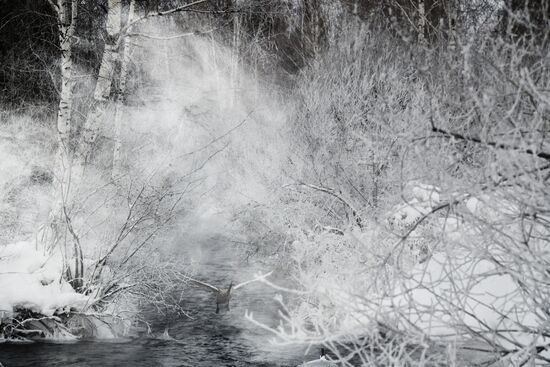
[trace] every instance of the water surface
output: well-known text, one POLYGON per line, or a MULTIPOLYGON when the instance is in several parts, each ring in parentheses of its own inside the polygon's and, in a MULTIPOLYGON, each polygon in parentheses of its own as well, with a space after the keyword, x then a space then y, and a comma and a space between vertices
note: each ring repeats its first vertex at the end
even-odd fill
MULTIPOLYGON (((305 360, 315 359, 318 351, 312 350, 305 356, 306 346, 284 347, 274 347, 268 342, 272 337, 243 318, 246 310, 252 311, 258 319, 268 322, 276 322, 276 305, 273 300, 274 292, 262 284, 256 283, 237 290, 230 303, 231 311, 215 314, 215 302, 212 293, 201 288, 191 287, 187 290, 183 305, 189 312, 193 319, 181 317, 177 318, 158 315, 150 315, 152 335, 135 339, 108 341, 83 341, 66 344, 40 343, 20 345, 0 344, 0 361, 4 367, 65 366, 91 367, 116 366, 176 366, 215 367, 219 366, 252 367, 296 366, 305 360), (162 334, 167 329, 169 338, 162 334)), ((227 286, 232 279, 237 283, 249 279, 258 270, 237 258, 233 258, 222 248, 222 244, 215 243, 205 247, 197 275, 202 280, 217 286, 227 286)))

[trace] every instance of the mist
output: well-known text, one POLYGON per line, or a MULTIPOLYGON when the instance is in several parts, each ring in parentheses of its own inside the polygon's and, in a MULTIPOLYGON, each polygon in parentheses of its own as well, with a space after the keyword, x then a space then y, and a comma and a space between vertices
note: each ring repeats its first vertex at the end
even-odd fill
MULTIPOLYGON (((288 151, 288 117, 284 111, 286 101, 275 90, 268 91, 259 89, 260 81, 254 79, 243 70, 244 65, 234 65, 232 52, 207 35, 190 36, 166 40, 143 40, 136 62, 145 76, 153 81, 149 87, 138 90, 127 98, 139 104, 137 108, 128 109, 124 121, 129 146, 143 146, 138 153, 145 152, 138 160, 143 172, 161 172, 166 175, 183 176, 191 174, 201 183, 191 195, 197 198, 196 203, 181 223, 183 229, 181 235, 194 240, 206 236, 232 234, 231 223, 235 214, 249 203, 267 203, 272 199, 270 190, 273 185, 282 185, 282 166, 288 151)), ((148 34, 168 36, 175 31, 167 25, 156 24, 147 29, 148 34)))

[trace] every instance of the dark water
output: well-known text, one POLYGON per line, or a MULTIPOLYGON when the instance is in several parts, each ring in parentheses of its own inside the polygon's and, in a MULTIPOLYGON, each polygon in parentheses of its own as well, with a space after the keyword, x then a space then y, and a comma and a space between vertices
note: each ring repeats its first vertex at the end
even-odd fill
MULTIPOLYGON (((295 366, 306 360, 314 359, 318 352, 312 348, 305 356, 306 346, 278 347, 269 343, 271 336, 243 318, 246 310, 254 312, 255 318, 272 324, 276 322, 276 306, 273 300, 274 293, 261 284, 256 283, 237 290, 230 303, 231 311, 215 314, 215 303, 213 295, 202 288, 190 287, 186 292, 184 307, 188 309, 193 319, 183 318, 168 318, 157 315, 152 315, 151 322, 153 332, 150 336, 128 340, 104 341, 84 341, 66 344, 40 343, 21 345, 0 344, 0 361, 4 367, 59 366, 97 367, 102 366, 194 366, 198 367, 235 366, 256 366, 260 367, 295 366), (167 328, 169 338, 162 334, 167 328)), ((216 286, 227 286, 231 279, 237 283, 250 279, 258 269, 235 258, 215 245, 206 248, 203 252, 197 277, 216 286)))

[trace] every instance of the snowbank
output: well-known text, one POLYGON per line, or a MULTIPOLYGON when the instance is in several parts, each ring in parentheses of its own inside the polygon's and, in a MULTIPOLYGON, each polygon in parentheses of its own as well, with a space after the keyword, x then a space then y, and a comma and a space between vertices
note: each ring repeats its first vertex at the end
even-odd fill
MULTIPOLYGON (((460 333, 459 327, 463 325, 482 332, 492 329, 511 330, 520 330, 519 324, 525 327, 535 327, 538 323, 533 311, 523 297, 519 287, 510 276, 499 271, 493 263, 468 254, 456 251, 449 254, 442 253, 434 255, 427 263, 417 265, 412 272, 411 277, 396 292, 394 300, 395 306, 405 313, 411 322, 427 334, 432 336, 445 335, 453 336, 460 333), (452 319, 448 316, 453 315, 458 318, 452 319)), ((512 337, 516 340, 524 339, 525 335, 520 332, 512 337)), ((510 332, 504 332, 502 336, 511 337, 510 332)), ((504 338, 501 343, 507 344, 504 338)))
POLYGON ((62 278, 63 270, 63 258, 59 252, 48 254, 37 250, 31 242, 20 242, 11 244, 0 246, 0 309, 4 317, 11 317, 17 309, 25 309, 51 317, 57 311, 74 309, 81 310, 91 301, 87 296, 76 293, 68 283, 62 278))

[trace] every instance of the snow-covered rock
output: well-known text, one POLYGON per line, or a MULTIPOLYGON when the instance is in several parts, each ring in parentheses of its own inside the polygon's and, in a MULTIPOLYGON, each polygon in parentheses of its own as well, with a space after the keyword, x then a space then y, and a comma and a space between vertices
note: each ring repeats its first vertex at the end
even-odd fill
POLYGON ((29 242, 19 242, 11 244, 0 246, 0 310, 6 318, 11 316, 16 309, 26 309, 47 316, 53 315, 57 310, 70 309, 82 310, 90 301, 89 297, 76 293, 70 285, 63 278, 63 257, 59 251, 49 254, 35 248, 35 245, 29 242))

